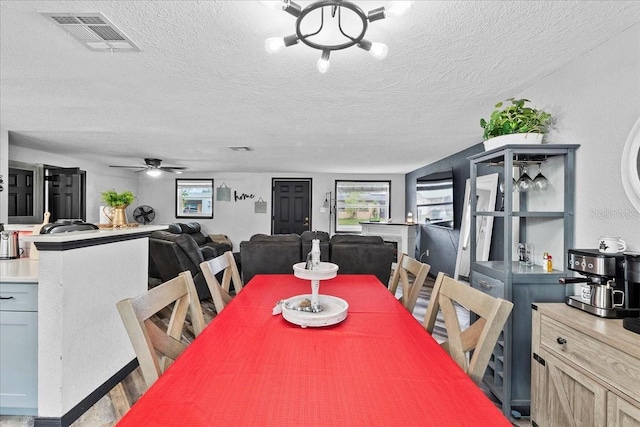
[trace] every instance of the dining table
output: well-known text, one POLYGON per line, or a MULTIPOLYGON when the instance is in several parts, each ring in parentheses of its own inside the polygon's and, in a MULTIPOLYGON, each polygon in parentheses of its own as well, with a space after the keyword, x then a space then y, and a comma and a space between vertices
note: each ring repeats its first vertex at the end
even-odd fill
POLYGON ((273 310, 279 301, 311 293, 310 281, 286 274, 255 275, 118 422, 118 427, 141 426, 391 426, 513 426, 499 409, 450 357, 416 319, 374 275, 338 275, 332 279, 320 281, 319 294, 342 298, 348 305, 346 318, 333 325, 304 328, 287 320, 273 310))

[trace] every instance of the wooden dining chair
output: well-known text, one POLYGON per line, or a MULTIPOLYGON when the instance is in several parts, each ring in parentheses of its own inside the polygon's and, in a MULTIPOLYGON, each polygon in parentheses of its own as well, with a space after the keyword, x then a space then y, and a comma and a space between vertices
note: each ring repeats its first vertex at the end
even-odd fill
POLYGON ((426 330, 432 333, 438 311, 442 312, 447 333, 447 340, 441 345, 476 384, 480 384, 496 343, 513 307, 513 302, 491 296, 468 285, 455 280, 441 272, 437 276, 423 324, 426 330), (477 315, 477 320, 462 332, 454 304, 455 302, 477 315), (469 359, 467 354, 473 351, 469 359))
POLYGON ((200 266, 212 297, 218 315, 231 300, 230 287, 232 283, 236 294, 242 290, 243 285, 232 251, 228 251, 217 257, 207 261, 202 262, 200 266), (223 272, 221 284, 217 279, 216 274, 223 272))
POLYGON ((394 272, 392 279, 389 284, 389 289, 392 294, 395 295, 399 284, 401 284, 402 294, 399 300, 405 307, 408 311, 412 313, 419 297, 420 292, 430 270, 431 266, 416 260, 403 253, 394 272), (410 281, 409 274, 413 275, 413 281, 410 281))
POLYGON ((181 338, 187 314, 189 314, 195 337, 204 329, 204 319, 199 300, 190 271, 184 271, 175 278, 165 282, 136 297, 123 300, 117 303, 117 307, 132 344, 140 366, 143 377, 147 387, 151 386, 174 360, 179 356, 186 347, 181 338), (169 322, 166 331, 162 330, 150 317, 171 305, 173 305, 169 322))

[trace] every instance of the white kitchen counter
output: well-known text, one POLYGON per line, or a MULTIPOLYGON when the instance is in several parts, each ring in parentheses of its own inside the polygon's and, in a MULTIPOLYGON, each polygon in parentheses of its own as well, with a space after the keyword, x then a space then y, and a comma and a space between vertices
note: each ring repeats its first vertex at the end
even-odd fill
POLYGON ((18 283, 35 283, 38 281, 39 269, 39 261, 27 258, 0 260, 0 282, 5 283, 5 282, 18 283))
POLYGON ((135 367, 135 354, 116 308, 117 301, 140 294, 148 290, 148 237, 152 231, 167 229, 166 225, 141 225, 136 227, 117 229, 104 229, 24 236, 25 241, 34 243, 39 251, 39 262, 28 259, 9 260, 5 266, 8 271, 2 273, 3 283, 5 278, 32 277, 37 285, 37 419, 60 422, 64 419, 75 420, 87 403, 89 407, 135 367))
POLYGON ((65 243, 78 241, 82 241, 115 237, 122 237, 144 233, 149 233, 155 231, 168 229, 166 225, 143 225, 135 227, 112 229, 104 229, 58 233, 46 234, 28 235, 24 236, 24 240, 37 243, 41 242, 46 244, 51 243, 65 243))

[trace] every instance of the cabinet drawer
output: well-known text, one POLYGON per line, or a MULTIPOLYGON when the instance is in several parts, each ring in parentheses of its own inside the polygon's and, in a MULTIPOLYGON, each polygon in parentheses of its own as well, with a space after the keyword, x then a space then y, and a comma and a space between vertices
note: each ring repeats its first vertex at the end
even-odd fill
POLYGON ((37 284, 32 284, 0 283, 0 311, 37 311, 37 284))
POLYGON ((624 352, 610 346, 577 330, 567 326, 547 317, 543 316, 541 322, 540 340, 542 345, 563 360, 574 364, 602 380, 610 387, 621 391, 636 400, 640 400, 640 388, 638 384, 640 377, 640 360, 624 352))
POLYGON ((498 279, 492 278, 488 276, 474 271, 472 274, 472 287, 480 290, 494 297, 500 298, 504 298, 504 282, 498 279))

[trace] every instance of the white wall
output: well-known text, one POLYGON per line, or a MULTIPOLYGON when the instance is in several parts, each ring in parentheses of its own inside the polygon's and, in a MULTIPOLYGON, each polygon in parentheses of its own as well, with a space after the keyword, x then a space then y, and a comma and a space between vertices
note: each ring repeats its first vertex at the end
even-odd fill
POLYGON ((516 96, 530 99, 535 106, 556 113, 558 120, 558 129, 548 135, 549 142, 577 144, 582 145, 577 151, 575 229, 576 233, 575 246, 581 248, 595 248, 599 235, 619 236, 628 242, 628 250, 640 251, 640 214, 631 204, 623 189, 620 171, 623 148, 629 133, 640 114, 640 24, 636 24, 614 39, 610 40, 528 88, 516 96))
POLYGON ((160 177, 153 178, 141 173, 139 185, 140 198, 135 203, 150 205, 156 210, 156 218, 152 224, 163 224, 175 222, 187 222, 196 221, 200 223, 206 233, 226 234, 232 242, 236 251, 239 249, 239 243, 257 233, 271 234, 271 188, 272 178, 312 178, 312 207, 311 230, 329 231, 329 212, 321 212, 325 197, 325 193, 331 191, 335 198, 335 180, 391 180, 391 217, 397 221, 404 221, 404 206, 405 188, 404 175, 306 174, 297 174, 279 173, 275 174, 259 173, 185 173, 180 175, 164 174, 160 177), (219 187, 223 182, 232 189, 232 202, 214 201, 214 220, 175 218, 175 179, 177 178, 214 178, 214 187, 219 187), (267 202, 267 213, 254 213, 254 204, 260 197, 267 202), (253 194, 256 198, 236 201, 233 200, 234 190, 239 194, 253 194))
MULTIPOLYGON (((87 222, 98 223, 100 206, 104 204, 101 200, 101 193, 106 190, 113 189, 119 192, 130 189, 134 194, 138 194, 138 174, 120 169, 114 169, 77 157, 48 153, 21 147, 9 146, 8 154, 11 161, 16 161, 35 164, 46 164, 61 167, 78 167, 86 172, 87 222)), ((3 206, 0 212, 6 211, 7 198, 1 198, 0 202, 3 206)), ((5 164, 3 159, 0 164, 5 164)), ((130 216, 129 220, 134 221, 130 216)))

